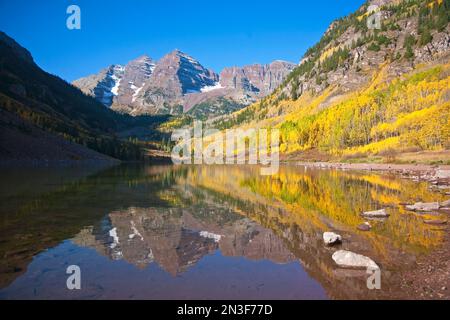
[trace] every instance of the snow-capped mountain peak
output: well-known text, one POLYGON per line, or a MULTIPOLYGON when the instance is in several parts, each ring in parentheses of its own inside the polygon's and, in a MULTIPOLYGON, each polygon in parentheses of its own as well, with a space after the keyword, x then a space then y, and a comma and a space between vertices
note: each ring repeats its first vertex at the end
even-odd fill
POLYGON ((157 62, 153 61, 148 55, 143 55, 131 61, 124 66, 112 66, 105 72, 75 81, 74 84, 86 93, 92 95, 104 104, 118 111, 129 113, 133 115, 146 114, 167 114, 185 112, 200 104, 203 108, 205 102, 217 105, 212 108, 222 114, 241 107, 271 93, 296 65, 286 62, 278 61, 265 65, 256 64, 242 67, 225 68, 220 75, 200 64, 198 60, 177 49, 164 56, 157 62), (222 108, 225 102, 226 108, 222 108))

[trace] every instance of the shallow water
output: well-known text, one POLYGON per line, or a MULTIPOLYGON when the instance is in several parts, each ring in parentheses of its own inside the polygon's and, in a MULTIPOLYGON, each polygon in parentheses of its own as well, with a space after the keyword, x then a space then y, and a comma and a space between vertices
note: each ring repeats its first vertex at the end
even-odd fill
POLYGON ((403 298, 399 289, 399 273, 414 268, 418 256, 427 254, 441 244, 444 234, 440 227, 423 224, 423 216, 405 211, 399 203, 442 200, 438 194, 431 193, 425 183, 417 183, 392 176, 361 172, 309 169, 302 167, 282 167, 276 176, 261 176, 258 168, 243 166, 194 166, 190 167, 123 165, 108 169, 52 168, 38 169, 1 169, 0 193, 0 299, 72 299, 172 299, 340 299, 403 298), (340 269, 330 257, 338 249, 345 249, 368 256, 381 267, 381 290, 368 290, 366 270, 340 269), (358 231, 356 227, 364 221, 359 213, 386 207, 391 215, 387 220, 371 221, 373 228, 370 232, 358 231), (71 264, 81 268, 81 290, 68 290, 66 269, 71 264), (335 231, 343 236, 343 243, 337 247, 324 247, 322 237, 323 231, 335 231))

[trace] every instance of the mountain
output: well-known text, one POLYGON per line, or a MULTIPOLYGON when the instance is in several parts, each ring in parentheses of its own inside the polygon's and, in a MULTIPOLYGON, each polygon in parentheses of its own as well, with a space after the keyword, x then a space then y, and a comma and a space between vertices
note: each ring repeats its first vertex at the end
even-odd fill
POLYGON ((270 64, 266 65, 255 64, 242 67, 243 68, 237 67, 225 68, 221 73, 220 78, 220 82, 223 87, 229 87, 238 90, 252 92, 258 97, 263 97, 269 94, 278 87, 289 73, 293 70, 295 66, 294 64, 282 61, 275 61, 270 64))
MULTIPOLYGON (((0 160, 5 161, 28 160, 86 160, 93 159, 114 160, 110 157, 121 159, 140 159, 142 155, 140 147, 127 141, 123 141, 118 138, 122 132, 141 127, 145 127, 149 136, 153 132, 152 128, 161 118, 145 117, 136 118, 119 114, 105 107, 95 99, 82 93, 79 89, 61 79, 42 70, 34 61, 30 53, 11 38, 4 33, 0 31, 0 151, 0 160)), ((111 81, 104 80, 104 88, 109 87, 119 71, 118 67, 105 71, 111 81)))
POLYGON ((354 13, 332 22, 320 41, 307 51, 300 63, 271 95, 229 116, 221 118, 210 125, 218 128, 243 127, 275 127, 281 130, 281 151, 284 156, 312 160, 335 160, 395 158, 396 154, 432 150, 450 150, 449 100, 450 94, 450 0, 373 0, 366 3, 354 13), (375 4, 379 6, 378 14, 381 18, 381 29, 369 29, 367 25, 368 8, 375 4))
POLYGON ((268 95, 279 86, 290 72, 294 69, 295 65, 291 63, 283 61, 275 61, 266 65, 257 64, 240 67, 234 67, 226 68, 220 73, 219 82, 216 86, 204 88, 201 93, 187 95, 184 100, 185 111, 191 115, 198 119, 226 115, 238 110, 268 95))
POLYGON ((129 104, 133 102, 140 91, 148 80, 152 74, 155 68, 155 64, 153 60, 148 56, 144 55, 134 60, 129 62, 127 66, 121 69, 122 73, 117 76, 121 83, 116 83, 116 91, 112 89, 112 93, 116 96, 118 96, 118 104, 129 104))
MULTIPOLYGON (((200 92, 203 88, 215 85, 218 79, 217 74, 205 68, 196 60, 179 50, 175 50, 162 58, 156 65, 152 75, 142 89, 137 95, 130 113, 134 115, 139 114, 165 114, 182 113, 183 97, 188 94, 196 92, 200 92)), ((127 111, 121 106, 115 110, 127 111)))
POLYGON ((73 85, 82 88, 85 93, 96 97, 98 101, 107 106, 111 106, 113 102, 113 98, 115 93, 117 96, 117 91, 120 84, 120 79, 123 77, 124 69, 122 66, 113 65, 100 71, 99 74, 89 77, 81 79, 73 85))
POLYGON ((240 67, 225 68, 220 75, 204 67, 196 60, 190 56, 178 50, 174 50, 155 63, 148 56, 144 56, 130 62, 124 66, 118 65, 113 65, 96 74, 74 81, 73 84, 105 105, 117 111, 133 115, 152 114, 181 114, 185 112, 200 117, 211 117, 230 113, 240 109, 273 91, 296 66, 292 63, 277 61, 267 65, 255 65, 240 67))

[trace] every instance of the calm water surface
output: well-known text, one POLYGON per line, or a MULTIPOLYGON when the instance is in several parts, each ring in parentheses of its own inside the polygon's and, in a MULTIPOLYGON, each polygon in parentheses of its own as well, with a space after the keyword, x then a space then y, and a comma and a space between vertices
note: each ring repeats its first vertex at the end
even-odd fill
POLYGON ((399 272, 414 268, 418 256, 427 254, 440 245, 444 235, 440 227, 425 225, 421 216, 404 211, 399 204, 405 202, 440 200, 439 195, 429 193, 426 183, 416 183, 391 176, 359 172, 308 169, 301 167, 282 167, 276 176, 260 176, 258 168, 241 166, 195 166, 189 167, 124 165, 107 169, 90 168, 0 169, 0 299, 159 299, 163 298, 184 299, 344 299, 399 298, 399 272), (370 257, 382 268, 382 290, 367 290, 365 271, 337 268, 330 256, 338 249, 347 249, 370 257), (356 227, 364 221, 360 216, 361 211, 386 208, 392 215, 384 221, 372 221, 373 229, 369 232, 358 231, 356 227), (82 290, 68 291, 66 267, 77 264, 81 269, 82 290), (338 248, 323 246, 322 233, 330 230, 340 233, 345 240, 338 248))

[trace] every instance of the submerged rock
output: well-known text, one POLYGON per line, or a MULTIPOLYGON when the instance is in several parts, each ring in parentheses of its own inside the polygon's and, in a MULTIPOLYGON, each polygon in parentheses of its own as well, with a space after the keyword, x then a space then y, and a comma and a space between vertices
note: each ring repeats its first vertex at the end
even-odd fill
POLYGON ((440 203, 440 207, 450 207, 450 199, 445 201, 444 201, 440 203))
POLYGON ((342 241, 342 237, 338 234, 331 232, 325 232, 323 235, 323 239, 325 244, 327 245, 331 245, 339 243, 342 241))
POLYGON ((342 267, 359 268, 369 268, 379 269, 378 265, 374 261, 368 257, 348 251, 344 250, 340 250, 335 252, 332 256, 332 258, 338 265, 342 267))
POLYGON ((367 277, 367 271, 362 269, 355 269, 343 268, 340 268, 333 270, 333 274, 338 278, 343 279, 354 278, 358 278, 367 277))
POLYGON ((426 224, 433 225, 443 225, 447 223, 447 220, 424 220, 425 225, 426 224))
POLYGON ((371 230, 371 226, 370 223, 366 222, 365 223, 358 225, 357 229, 361 231, 369 231, 371 230))
POLYGON ((408 210, 413 211, 432 211, 437 210, 440 208, 440 204, 437 202, 433 202, 427 203, 419 202, 412 205, 407 205, 404 207, 408 210))
POLYGON ((364 212, 363 211, 362 216, 372 218, 380 218, 389 217, 389 213, 387 213, 385 209, 380 209, 382 210, 370 211, 364 212))

